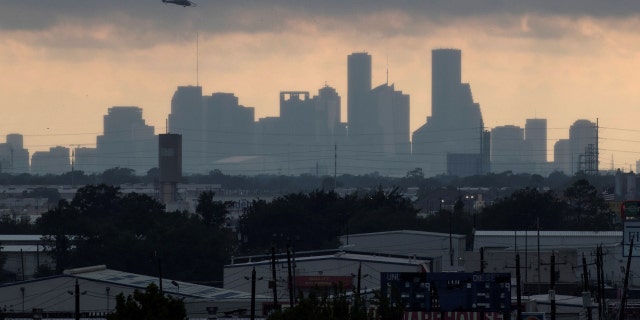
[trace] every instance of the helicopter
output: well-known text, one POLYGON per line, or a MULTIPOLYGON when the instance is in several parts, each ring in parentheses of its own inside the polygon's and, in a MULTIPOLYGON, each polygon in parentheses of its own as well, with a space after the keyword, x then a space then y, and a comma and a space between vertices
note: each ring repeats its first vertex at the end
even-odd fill
POLYGON ((187 0, 162 0, 163 3, 168 3, 178 5, 185 7, 189 6, 196 7, 197 5, 197 4, 191 1, 187 0))

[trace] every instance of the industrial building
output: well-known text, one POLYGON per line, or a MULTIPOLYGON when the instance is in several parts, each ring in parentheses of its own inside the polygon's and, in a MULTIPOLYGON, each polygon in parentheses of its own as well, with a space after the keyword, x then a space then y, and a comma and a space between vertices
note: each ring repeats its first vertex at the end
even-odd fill
MULTIPOLYGON (((144 291, 149 284, 154 283, 166 294, 184 301, 188 317, 192 319, 203 319, 221 317, 232 314, 239 315, 247 314, 251 306, 251 294, 167 279, 162 279, 161 285, 157 277, 128 273, 109 269, 103 265, 90 267, 67 270, 60 275, 27 281, 22 281, 0 286, 0 305, 9 315, 13 314, 21 318, 31 317, 34 310, 42 314, 67 314, 69 319, 74 314, 75 306, 76 282, 78 287, 80 314, 84 317, 90 315, 104 315, 115 310, 117 294, 122 294, 126 297, 136 290, 144 291)), ((267 301, 267 297, 257 295, 256 300, 256 314, 262 314, 262 303, 267 301)))
POLYGON ((344 247, 352 251, 367 252, 371 254, 389 254, 408 257, 418 256, 423 257, 429 257, 433 262, 431 270, 435 272, 446 271, 460 271, 464 270, 464 259, 466 248, 466 236, 464 235, 405 230, 390 231, 372 233, 345 235, 341 236, 340 240, 344 247))
POLYGON ((364 293, 380 287, 380 272, 427 272, 431 270, 433 260, 429 257, 368 253, 342 250, 300 252, 290 255, 288 261, 286 253, 275 254, 273 260, 271 255, 237 257, 224 267, 224 288, 228 290, 241 291, 251 291, 251 285, 250 276, 255 268, 257 278, 256 287, 256 294, 268 296, 276 296, 277 303, 285 306, 290 304, 290 297, 296 297, 299 292, 305 293, 316 288, 325 289, 332 293, 334 286, 341 286, 348 292, 352 292, 359 286, 364 293), (275 290, 273 284, 274 264, 275 266, 275 290))

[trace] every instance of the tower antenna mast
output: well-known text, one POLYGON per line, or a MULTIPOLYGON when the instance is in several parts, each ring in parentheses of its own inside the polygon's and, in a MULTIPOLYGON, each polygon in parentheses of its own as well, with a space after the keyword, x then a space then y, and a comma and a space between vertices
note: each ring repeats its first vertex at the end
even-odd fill
POLYGON ((196 83, 198 87, 199 85, 199 34, 197 30, 196 32, 196 83))

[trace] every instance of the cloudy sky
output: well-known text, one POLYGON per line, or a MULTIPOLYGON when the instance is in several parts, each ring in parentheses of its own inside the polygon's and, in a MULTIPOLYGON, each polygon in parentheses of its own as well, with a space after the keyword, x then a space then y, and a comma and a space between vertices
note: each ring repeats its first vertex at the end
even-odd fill
POLYGON ((387 70, 390 83, 411 96, 411 129, 417 129, 431 112, 431 50, 435 48, 460 48, 463 55, 463 81, 470 83, 474 98, 480 105, 487 128, 510 124, 523 126, 527 118, 548 118, 550 151, 557 139, 568 137, 568 128, 576 119, 600 120, 601 168, 621 167, 628 170, 640 156, 640 54, 640 1, 560 0, 513 1, 507 0, 291 1, 199 0, 196 8, 185 8, 152 0, 55 0, 0 0, 0 142, 7 133, 22 133, 31 152, 55 146, 93 146, 102 129, 102 117, 112 105, 134 105, 143 108, 145 121, 163 133, 172 95, 178 85, 195 85, 198 80, 205 93, 234 92, 242 105, 255 107, 257 118, 278 115, 278 91, 299 90, 315 92, 327 83, 342 95, 342 120, 346 122, 346 55, 364 50, 373 56, 373 86, 386 82, 387 70), (196 51, 199 55, 199 76, 196 72, 196 51))

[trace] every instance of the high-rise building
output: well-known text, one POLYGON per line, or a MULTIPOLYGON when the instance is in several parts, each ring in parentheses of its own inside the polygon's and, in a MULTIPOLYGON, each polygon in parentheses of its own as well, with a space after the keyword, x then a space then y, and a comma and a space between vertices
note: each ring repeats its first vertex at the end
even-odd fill
POLYGON ((461 51, 456 49, 437 49, 432 51, 432 112, 431 117, 437 119, 449 119, 455 116, 456 109, 454 106, 457 102, 459 92, 461 83, 461 51))
POLYGON ((554 160, 553 169, 557 171, 561 171, 567 175, 571 175, 575 172, 574 169, 575 168, 573 163, 572 158, 569 139, 559 139, 554 145, 554 160))
POLYGON ((521 127, 510 125, 498 126, 493 129, 491 135, 491 167, 493 172, 500 173, 507 171, 518 172, 525 172, 522 167, 523 160, 522 153, 522 148, 524 141, 524 131, 521 127))
MULTIPOLYGON (((74 170, 81 171, 88 173, 101 173, 103 168, 98 166, 99 160, 99 154, 97 148, 80 147, 74 149, 73 152, 74 170)), ((116 166, 115 162, 113 165, 116 166)))
POLYGON ((373 134, 376 138, 376 143, 372 144, 383 157, 402 155, 408 156, 411 152, 410 141, 410 132, 409 128, 410 120, 410 96, 400 91, 396 91, 394 85, 383 84, 371 90, 367 104, 370 109, 370 113, 375 117, 369 124, 373 134))
POLYGON ((422 168, 426 176, 430 176, 446 173, 447 154, 452 153, 462 154, 481 153, 483 122, 479 104, 474 102, 469 84, 461 83, 461 51, 456 49, 437 49, 432 51, 432 111, 425 124, 413 133, 412 150, 415 166, 422 168))
POLYGON ((491 155, 491 132, 488 130, 484 130, 482 133, 481 161, 480 171, 476 174, 484 174, 492 172, 491 167, 491 163, 490 159, 491 155))
POLYGON ((168 121, 168 133, 182 134, 183 160, 183 169, 185 173, 206 172, 204 151, 205 141, 202 122, 203 122, 202 111, 203 105, 202 87, 198 86, 179 86, 172 97, 171 104, 171 110, 168 121))
POLYGON ((323 143, 335 144, 336 140, 336 137, 345 135, 345 129, 343 125, 341 125, 341 98, 335 89, 326 85, 318 91, 318 95, 313 97, 315 105, 315 128, 316 134, 323 143))
POLYGON ((30 173, 29 158, 29 152, 24 147, 22 134, 8 134, 6 137, 6 143, 0 143, 0 172, 12 173, 16 174, 23 173, 30 173))
POLYGON ((349 136, 358 143, 362 140, 366 139, 365 133, 369 127, 371 117, 371 113, 367 105, 367 98, 372 86, 372 61, 371 56, 367 53, 354 53, 348 56, 348 77, 347 82, 348 88, 347 105, 349 136))
MULTIPOLYGON (((251 155, 255 153, 253 135, 255 128, 255 122, 254 118, 255 110, 251 107, 246 107, 238 104, 238 98, 232 93, 217 93, 203 97, 202 118, 203 119, 202 128, 205 142, 203 152, 206 165, 207 164, 220 159, 241 155, 251 155)), ((205 166, 205 170, 212 169, 205 166)))
POLYGON ((574 122, 570 128, 569 134, 570 146, 570 153, 574 170, 571 174, 581 170, 591 173, 594 173, 598 171, 598 140, 598 131, 597 124, 588 120, 581 119, 574 122))
POLYGON ((47 174, 54 174, 59 175, 71 171, 70 158, 70 152, 69 148, 58 146, 49 149, 49 151, 38 151, 33 153, 31 161, 32 166, 31 170, 32 174, 44 175, 47 174))
POLYGON ((523 155, 535 163, 545 163, 547 160, 547 119, 540 119, 537 118, 533 119, 526 119, 525 130, 525 151, 523 155))
POLYGON ((523 159, 524 165, 522 169, 527 172, 532 173, 544 174, 545 172, 547 160, 547 119, 540 119, 536 118, 534 119, 526 119, 525 128, 525 137, 523 153, 523 159))
POLYGON ((97 162, 100 171, 115 167, 121 167, 135 170, 137 175, 145 174, 150 169, 156 166, 157 142, 157 137, 154 133, 154 127, 146 124, 142 116, 142 109, 134 106, 116 106, 109 109, 103 120, 103 135, 98 136, 96 146, 99 157, 97 162))

